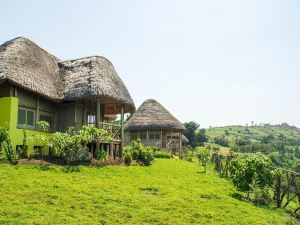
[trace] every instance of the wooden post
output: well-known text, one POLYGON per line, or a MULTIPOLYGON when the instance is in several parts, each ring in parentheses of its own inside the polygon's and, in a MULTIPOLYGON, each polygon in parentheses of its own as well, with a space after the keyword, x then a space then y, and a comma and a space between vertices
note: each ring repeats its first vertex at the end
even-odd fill
MULTIPOLYGON (((40 106, 39 100, 39 96, 37 97, 36 108, 36 116, 35 120, 36 124, 39 122, 39 106, 40 108, 39 104, 40 106)), ((38 125, 34 125, 36 126, 38 125)), ((36 128, 37 130, 37 127, 36 128)))
POLYGON ((113 147, 113 143, 110 143, 110 155, 112 159, 114 156, 113 147))
MULTIPOLYGON (((96 119, 96 124, 97 128, 100 128, 101 114, 101 108, 100 99, 98 96, 97 100, 97 104, 96 119)), ((100 145, 99 140, 96 140, 96 154, 100 149, 100 145)))
POLYGON ((182 151, 181 153, 182 149, 182 131, 180 131, 179 136, 179 140, 180 138, 179 143, 179 153, 181 159, 181 155, 182 151))
POLYGON ((163 133, 161 128, 161 141, 160 148, 162 148, 163 144, 163 133))
POLYGON ((122 158, 123 153, 122 155, 124 144, 124 107, 122 104, 121 111, 121 145, 119 150, 120 158, 122 158))

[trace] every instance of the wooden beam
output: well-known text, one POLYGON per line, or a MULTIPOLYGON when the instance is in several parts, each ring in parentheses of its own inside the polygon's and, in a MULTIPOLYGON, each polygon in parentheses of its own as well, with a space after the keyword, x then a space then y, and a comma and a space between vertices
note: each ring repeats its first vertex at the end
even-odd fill
MULTIPOLYGON (((40 106, 39 99, 40 98, 38 95, 36 103, 36 116, 35 120, 36 124, 39 122, 39 114, 40 108, 39 110, 40 106)), ((35 124, 36 128, 37 128, 37 124, 36 126, 35 124)))
MULTIPOLYGON (((100 128, 101 116, 101 107, 100 98, 97 98, 97 105, 96 120, 96 124, 97 128, 100 128)), ((97 153, 100 149, 100 144, 98 140, 96 143, 96 151, 97 153)))
POLYGON ((121 159, 122 157, 123 153, 122 155, 124 144, 124 107, 122 104, 121 111, 121 139, 120 154, 121 159))
POLYGON ((161 128, 161 143, 160 148, 162 148, 163 140, 163 133, 161 128))

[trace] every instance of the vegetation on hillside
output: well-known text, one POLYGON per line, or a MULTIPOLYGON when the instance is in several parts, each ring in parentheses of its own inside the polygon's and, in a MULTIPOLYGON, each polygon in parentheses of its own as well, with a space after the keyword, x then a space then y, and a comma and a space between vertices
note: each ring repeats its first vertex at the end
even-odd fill
POLYGON ((208 139, 208 144, 213 144, 228 148, 237 153, 245 153, 250 154, 259 152, 269 157, 273 166, 294 170, 300 172, 300 129, 296 127, 283 123, 284 124, 276 125, 264 124, 257 126, 231 126, 211 128, 206 130, 206 134, 208 139))

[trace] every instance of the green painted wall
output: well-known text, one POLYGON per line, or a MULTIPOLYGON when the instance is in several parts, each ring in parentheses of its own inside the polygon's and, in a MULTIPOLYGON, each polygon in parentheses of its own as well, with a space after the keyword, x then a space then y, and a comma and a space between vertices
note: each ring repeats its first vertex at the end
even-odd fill
MULTIPOLYGON (((17 128, 18 110, 18 98, 14 97, 3 97, 5 98, 0 98, 0 126, 6 126, 9 128, 9 132, 12 142, 13 148, 16 148, 17 145, 22 145, 23 141, 23 129, 21 129, 17 128)), ((33 150, 34 146, 39 146, 42 144, 37 142, 36 141, 34 137, 34 136, 43 134, 47 135, 51 135, 48 133, 44 133, 39 131, 31 130, 26 130, 27 134, 27 145, 29 150, 33 150)), ((45 154, 48 155, 50 151, 46 150, 45 154)))

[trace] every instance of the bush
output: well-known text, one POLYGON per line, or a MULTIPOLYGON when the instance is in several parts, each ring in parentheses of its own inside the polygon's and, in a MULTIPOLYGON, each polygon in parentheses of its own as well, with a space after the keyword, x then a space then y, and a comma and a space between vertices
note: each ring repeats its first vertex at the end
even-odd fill
POLYGON ((69 146, 69 149, 64 151, 62 154, 62 158, 66 161, 68 165, 75 164, 79 164, 84 162, 88 162, 90 160, 89 155, 89 149, 86 147, 78 147, 74 145, 73 146, 69 146))
POLYGON ((18 147, 17 149, 13 149, 10 137, 8 131, 9 130, 5 127, 0 127, 0 157, 1 155, 1 151, 3 147, 5 151, 6 158, 11 164, 16 165, 17 165, 20 159, 20 157, 23 151, 23 149, 18 147))
POLYGON ((129 154, 131 155, 132 159, 136 160, 140 165, 144 165, 147 166, 151 164, 151 160, 152 162, 154 159, 154 152, 156 148, 150 147, 144 147, 139 139, 135 141, 133 141, 131 145, 124 148, 124 153, 129 154))
MULTIPOLYGON (((87 149, 86 144, 94 140, 98 141, 103 140, 110 142, 113 140, 109 135, 107 131, 91 126, 84 126, 79 130, 77 132, 74 128, 70 127, 65 133, 57 132, 51 135, 50 141, 50 145, 56 154, 61 156, 67 163, 68 165, 71 163, 78 163, 87 162, 90 160, 88 147, 87 149)), ((108 156, 103 152, 96 156, 103 160, 108 156)))
POLYGON ((232 163, 233 183, 239 191, 247 192, 251 191, 251 185, 255 182, 257 187, 261 188, 270 187, 273 183, 274 177, 270 168, 270 160, 266 157, 260 154, 259 154, 243 159, 232 159, 232 163))
POLYGON ((205 170, 206 173, 206 166, 210 159, 210 154, 209 150, 205 149, 202 149, 202 148, 198 150, 196 155, 197 155, 198 160, 202 163, 202 166, 204 166, 205 170))
POLYGON ((213 151, 219 151, 220 149, 221 148, 217 146, 213 146, 212 150, 213 148, 213 151))
POLYGON ((154 152, 154 157, 157 158, 161 158, 170 159, 171 158, 171 154, 167 152, 163 152, 158 151, 154 152))
POLYGON ((251 185, 251 189, 253 193, 253 197, 252 202, 256 205, 266 206, 271 204, 273 200, 272 199, 271 195, 270 197, 269 188, 267 187, 259 188, 256 184, 252 184, 254 185, 251 185))
POLYGON ((97 152, 95 157, 97 160, 101 160, 104 161, 108 159, 108 155, 107 152, 103 151, 98 151, 100 152, 97 152))
POLYGON ((123 158, 124 162, 126 166, 130 166, 131 164, 132 158, 130 154, 128 153, 126 153, 123 158))

